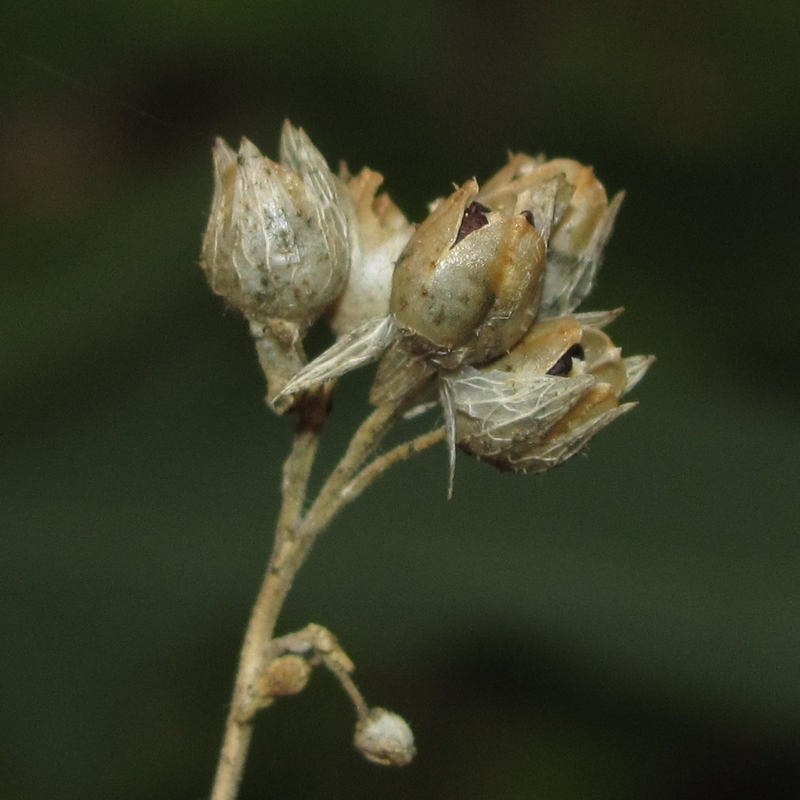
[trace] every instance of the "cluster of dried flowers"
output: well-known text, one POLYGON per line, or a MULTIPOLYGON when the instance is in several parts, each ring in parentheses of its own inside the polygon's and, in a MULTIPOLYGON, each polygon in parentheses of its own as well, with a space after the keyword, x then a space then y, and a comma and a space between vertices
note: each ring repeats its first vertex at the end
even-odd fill
POLYGON ((268 382, 268 402, 279 414, 291 408, 302 395, 364 364, 381 359, 370 395, 372 404, 395 403, 410 411, 430 403, 442 404, 453 466, 456 446, 504 470, 541 472, 561 463, 581 449, 601 428, 636 404, 619 401, 641 379, 653 358, 646 356, 623 357, 602 329, 622 311, 574 313, 591 289, 623 194, 610 200, 591 169, 572 160, 512 155, 507 164, 481 187, 474 179, 432 204, 429 217, 415 228, 385 194, 377 194, 383 176, 366 168, 354 177, 334 175, 305 132, 286 123, 282 131, 279 164, 265 157, 246 139, 236 153, 219 139, 214 149, 215 189, 212 210, 204 241, 202 263, 213 289, 247 317, 268 382), (324 314, 337 338, 334 345, 308 364, 301 342, 312 323, 324 314))
POLYGON ((352 700, 357 714, 354 744, 369 761, 398 767, 411 761, 416 749, 408 723, 390 710, 369 707, 350 676, 354 666, 330 632, 315 624, 275 640, 274 626, 287 592, 318 534, 342 508, 392 464, 446 438, 450 446, 451 486, 457 446, 504 471, 543 472, 574 455, 602 428, 634 405, 619 401, 642 378, 653 357, 625 357, 602 330, 622 311, 574 313, 591 289, 623 194, 610 200, 591 169, 568 159, 549 160, 518 154, 481 187, 473 178, 431 205, 430 215, 418 226, 411 225, 386 194, 377 194, 383 177, 372 170, 335 175, 304 132, 286 123, 282 131, 279 164, 265 157, 246 139, 237 153, 219 139, 214 149, 215 189, 201 260, 212 288, 246 317, 268 385, 267 402, 276 413, 297 410, 299 422, 283 474, 282 501, 270 561, 245 636, 212 799, 235 799, 246 758, 255 713, 281 697, 301 692, 316 665, 332 671, 352 700), (379 362, 369 398, 374 407, 310 506, 305 499, 319 434, 335 379, 373 360, 379 362), (401 416, 439 405, 446 424, 369 460, 381 441, 401 416), (336 337, 334 344, 309 363, 302 343, 310 327, 324 316, 336 337))

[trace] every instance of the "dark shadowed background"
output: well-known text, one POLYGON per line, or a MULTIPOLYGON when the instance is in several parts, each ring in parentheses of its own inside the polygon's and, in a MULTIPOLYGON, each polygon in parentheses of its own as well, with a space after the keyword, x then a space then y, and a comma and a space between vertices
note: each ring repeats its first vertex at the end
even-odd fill
MULTIPOLYGON (((503 475, 462 455, 449 503, 443 447, 395 469, 338 519, 311 554, 278 625, 282 633, 313 621, 330 626, 357 664, 356 678, 370 701, 401 712, 413 724, 420 751, 414 764, 396 772, 366 764, 351 747, 353 715, 340 688, 325 674, 260 718, 241 798, 294 798, 795 798, 800 796, 800 408, 797 373, 800 283, 800 6, 794 1, 661 3, 607 2, 277 2, 269 0, 3 2, 0 21, 0 796, 5 800, 101 798, 203 799, 210 785, 241 637, 267 554, 291 421, 270 416, 246 326, 209 292, 196 261, 211 194, 212 136, 247 136, 273 157, 283 117, 303 126, 332 164, 368 165, 386 175, 386 189, 413 220, 455 181, 487 177, 504 162, 507 148, 574 157, 593 165, 610 191, 629 191, 589 309, 627 306, 610 332, 627 354, 653 352, 660 359, 634 396, 642 405, 599 436, 585 456, 541 478, 503 475)), ((328 468, 365 410, 366 372, 341 383, 321 459, 328 468)))

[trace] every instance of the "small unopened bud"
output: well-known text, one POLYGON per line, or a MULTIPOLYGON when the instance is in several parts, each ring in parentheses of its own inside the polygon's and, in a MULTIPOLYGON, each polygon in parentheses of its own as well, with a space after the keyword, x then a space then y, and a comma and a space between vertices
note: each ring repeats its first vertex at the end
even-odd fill
POLYGON ((390 306, 399 326, 406 332, 410 353, 424 355, 448 368, 455 368, 461 363, 482 363, 506 351, 521 338, 533 322, 538 305, 546 251, 544 240, 534 226, 530 209, 494 210, 474 201, 478 191, 477 181, 470 180, 437 206, 412 236, 395 269, 390 306))
POLYGON ((312 669, 308 661, 303 657, 293 654, 287 654, 274 659, 266 669, 259 683, 259 692, 262 698, 267 701, 275 698, 297 694, 304 689, 308 682, 312 669))
POLYGON ((413 734, 409 725, 402 717, 385 709, 377 707, 370 710, 357 724, 354 739, 354 745, 369 761, 386 766, 404 766, 412 760, 416 753, 413 734))
POLYGON ((203 244, 202 265, 213 289, 253 322, 264 324, 274 318, 292 322, 303 332, 338 296, 344 287, 350 263, 350 230, 343 197, 345 190, 304 132, 286 123, 281 137, 281 165, 264 157, 252 143, 243 139, 237 156, 221 138, 214 147, 215 188, 210 217, 203 244))

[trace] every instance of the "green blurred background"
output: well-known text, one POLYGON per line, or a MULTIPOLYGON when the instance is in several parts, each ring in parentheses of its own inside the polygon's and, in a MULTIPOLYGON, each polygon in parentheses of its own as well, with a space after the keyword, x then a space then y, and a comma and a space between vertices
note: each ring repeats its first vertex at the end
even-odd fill
MULTIPOLYGON (((611 332, 627 353, 654 352, 660 359, 635 395, 642 405, 597 438, 589 454, 544 477, 508 476, 461 456, 453 501, 446 501, 446 454, 440 448, 394 470, 339 519, 319 543, 290 596, 280 631, 316 621, 333 629, 357 664, 356 677, 368 698, 409 718, 421 750, 415 764, 396 772, 368 765, 351 749, 352 713, 341 690, 325 675, 260 718, 241 798, 795 798, 800 796, 800 424, 797 375, 800 226, 800 5, 793 1, 692 3, 464 1, 295 3, 264 0, 5 2, 0 13, 0 407, 0 796, 5 800, 52 798, 203 798, 210 785, 240 640, 266 557, 291 422, 265 412, 262 383, 244 324, 209 293, 196 260, 211 196, 211 137, 246 135, 274 157, 282 118, 304 126, 332 164, 369 165, 387 176, 385 187, 413 220, 455 181, 486 177, 503 163, 507 148, 574 157, 593 165, 610 191, 629 191, 590 309, 627 306, 611 332)), ((320 462, 329 468, 365 409, 366 373, 342 382, 320 462)))

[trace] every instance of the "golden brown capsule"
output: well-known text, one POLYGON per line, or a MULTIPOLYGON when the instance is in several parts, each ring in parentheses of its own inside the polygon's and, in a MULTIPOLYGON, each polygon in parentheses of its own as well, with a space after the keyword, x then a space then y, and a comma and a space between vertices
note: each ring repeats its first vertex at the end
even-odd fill
POLYGON ((653 358, 640 356, 624 359, 605 333, 593 325, 614 317, 609 314, 550 318, 536 323, 522 340, 504 357, 483 368, 465 367, 444 379, 447 400, 453 419, 455 440, 461 448, 503 470, 541 472, 561 463, 579 451, 602 428, 636 404, 630 403, 619 404, 619 400, 643 375, 653 358))
POLYGON ((533 322, 538 306, 546 249, 544 240, 534 226, 532 214, 496 211, 474 200, 479 191, 477 181, 470 180, 437 205, 411 238, 395 269, 390 306, 398 326, 404 331, 410 353, 425 355, 444 367, 453 368, 462 363, 482 363, 503 353, 519 340, 533 322))

